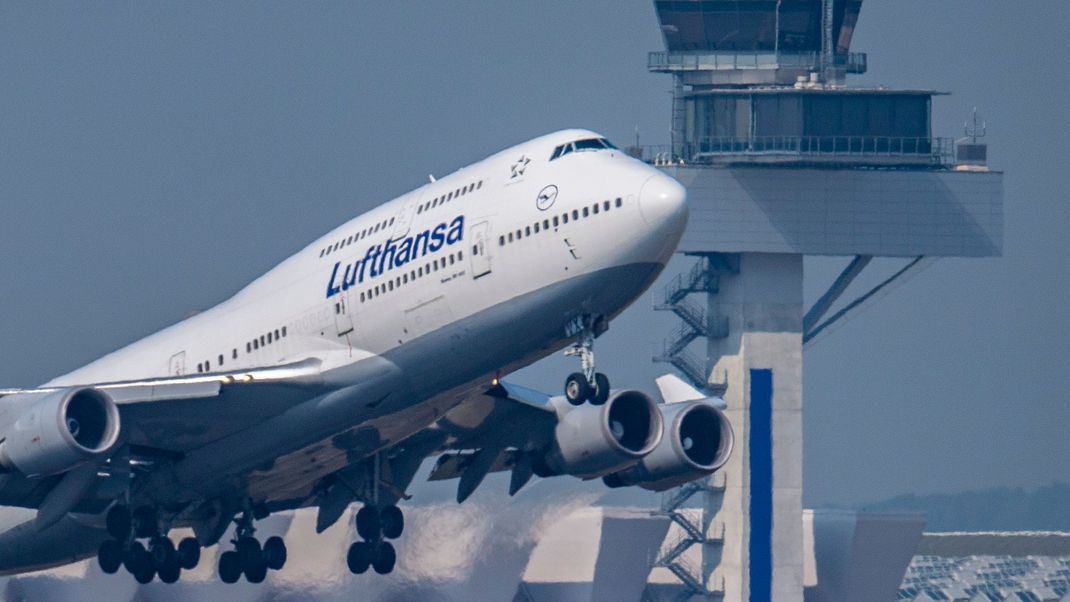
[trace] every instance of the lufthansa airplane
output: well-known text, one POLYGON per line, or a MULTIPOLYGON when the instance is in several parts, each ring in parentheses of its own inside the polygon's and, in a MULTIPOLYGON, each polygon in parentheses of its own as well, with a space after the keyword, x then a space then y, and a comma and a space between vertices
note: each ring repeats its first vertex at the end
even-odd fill
POLYGON ((282 538, 257 539, 255 523, 271 513, 316 506, 318 532, 334 524, 352 503, 362 504, 354 520, 359 539, 350 546, 346 562, 352 572, 392 572, 404 523, 400 502, 426 457, 437 457, 429 479, 458 479, 457 500, 463 502, 491 471, 511 471, 510 494, 515 494, 533 475, 602 478, 606 485, 662 490, 708 475, 724 464, 731 451, 733 433, 718 404, 674 377, 657 379, 665 405, 636 390, 611 391, 607 376, 595 370, 593 340, 656 279, 677 246, 687 220, 685 189, 672 178, 616 149, 606 138, 586 130, 564 130, 520 144, 403 195, 334 229, 260 277, 225 302, 31 390, 0 390, 0 504, 37 510, 35 517, 0 534, 0 575, 35 570, 95 556, 105 574, 124 568, 140 582, 174 582, 198 564, 201 549, 229 536, 217 567, 222 582, 259 582, 287 561, 282 538), (501 382, 500 377, 562 349, 580 361, 558 397, 501 382), (195 535, 173 543, 170 530, 189 527, 195 535))

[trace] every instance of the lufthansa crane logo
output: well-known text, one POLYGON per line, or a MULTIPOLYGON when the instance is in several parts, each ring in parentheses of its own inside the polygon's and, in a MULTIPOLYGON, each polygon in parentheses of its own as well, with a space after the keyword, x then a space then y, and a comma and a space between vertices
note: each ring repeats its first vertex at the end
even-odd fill
POLYGON ((554 203, 558 195, 558 188, 554 185, 548 185, 539 192, 536 201, 537 208, 541 211, 548 210, 554 203))

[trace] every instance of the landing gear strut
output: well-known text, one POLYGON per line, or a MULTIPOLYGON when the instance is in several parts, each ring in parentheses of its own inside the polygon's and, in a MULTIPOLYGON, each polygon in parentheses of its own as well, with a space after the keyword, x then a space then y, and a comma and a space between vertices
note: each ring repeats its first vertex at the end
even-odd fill
POLYGON ((576 343, 564 352, 566 356, 579 356, 582 371, 570 374, 565 383, 565 397, 573 405, 579 406, 588 401, 593 405, 603 405, 609 397, 610 385, 607 375, 595 371, 595 361, 593 347, 595 338, 607 329, 604 319, 582 316, 575 321, 578 327, 576 343))
POLYGON ((396 563, 396 552, 392 544, 386 540, 400 537, 404 529, 404 520, 402 511, 395 505, 389 505, 382 508, 369 504, 362 507, 356 514, 356 526, 358 534, 363 540, 355 542, 350 546, 347 556, 347 566, 353 574, 363 574, 371 567, 376 573, 387 574, 393 571, 396 563))

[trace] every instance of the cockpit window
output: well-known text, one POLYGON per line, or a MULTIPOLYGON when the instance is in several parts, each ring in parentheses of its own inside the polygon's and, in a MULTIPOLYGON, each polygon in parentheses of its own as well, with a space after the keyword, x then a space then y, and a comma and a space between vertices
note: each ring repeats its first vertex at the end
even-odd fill
POLYGON ((554 150, 550 159, 552 161, 572 152, 590 151, 610 149, 615 151, 616 147, 605 138, 591 138, 579 140, 558 146, 554 150))

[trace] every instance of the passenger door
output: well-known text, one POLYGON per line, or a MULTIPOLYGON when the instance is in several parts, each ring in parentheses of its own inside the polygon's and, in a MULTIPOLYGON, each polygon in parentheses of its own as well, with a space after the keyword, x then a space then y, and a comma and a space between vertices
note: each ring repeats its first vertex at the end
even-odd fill
POLYGON ((490 244, 489 243, 489 223, 485 221, 473 225, 470 229, 470 237, 472 241, 471 264, 473 279, 477 279, 491 272, 490 244))
POLYGON ((353 312, 353 308, 350 299, 351 291, 347 291, 335 296, 333 303, 333 308, 337 332, 337 336, 341 337, 349 334, 354 331, 353 312))
POLYGON ((395 217, 394 229, 391 236, 391 240, 397 241, 408 235, 417 207, 423 194, 410 194, 402 204, 398 213, 395 217))

